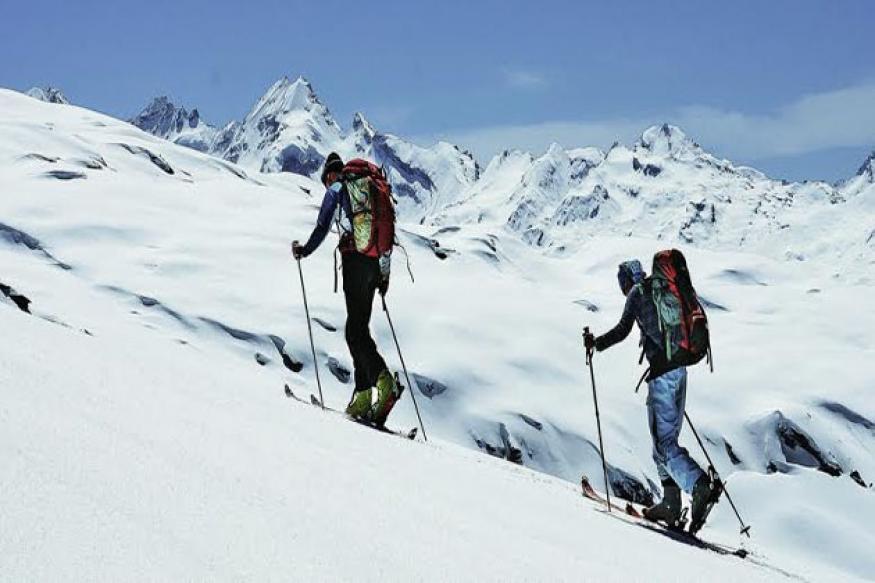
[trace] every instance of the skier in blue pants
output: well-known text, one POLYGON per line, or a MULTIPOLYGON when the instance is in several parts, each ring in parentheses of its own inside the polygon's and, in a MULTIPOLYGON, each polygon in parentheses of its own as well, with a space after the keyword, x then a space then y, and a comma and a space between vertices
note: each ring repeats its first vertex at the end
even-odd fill
POLYGON ((621 320, 613 329, 598 337, 588 334, 585 339, 587 349, 602 351, 624 340, 632 330, 633 323, 637 323, 642 335, 644 351, 649 363, 647 408, 649 425, 653 443, 653 458, 657 466, 663 489, 662 501, 644 510, 645 518, 664 523, 670 527, 679 527, 682 514, 681 489, 692 496, 692 524, 700 526, 713 502, 714 485, 711 478, 678 442, 684 416, 687 380, 686 368, 669 364, 661 345, 659 324, 655 306, 645 288, 645 276, 639 260, 629 260, 619 265, 618 278, 621 291, 627 297, 621 320))

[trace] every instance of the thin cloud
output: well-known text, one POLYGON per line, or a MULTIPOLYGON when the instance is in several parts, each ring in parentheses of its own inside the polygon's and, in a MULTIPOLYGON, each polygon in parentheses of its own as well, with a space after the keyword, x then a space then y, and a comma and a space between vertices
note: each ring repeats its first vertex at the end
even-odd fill
POLYGON ((485 158, 505 149, 516 148, 536 152, 543 151, 554 141, 568 147, 593 145, 605 148, 615 141, 629 144, 651 125, 668 122, 679 126, 705 148, 732 159, 749 160, 806 154, 839 147, 875 147, 875 81, 845 88, 803 96, 768 113, 754 114, 702 105, 683 106, 648 118, 618 118, 590 121, 553 121, 524 125, 495 126, 448 132, 437 137, 470 149, 485 158))
POLYGON ((502 72, 506 85, 512 88, 523 89, 536 89, 544 87, 547 83, 546 78, 542 75, 533 71, 518 69, 509 69, 505 68, 502 72))

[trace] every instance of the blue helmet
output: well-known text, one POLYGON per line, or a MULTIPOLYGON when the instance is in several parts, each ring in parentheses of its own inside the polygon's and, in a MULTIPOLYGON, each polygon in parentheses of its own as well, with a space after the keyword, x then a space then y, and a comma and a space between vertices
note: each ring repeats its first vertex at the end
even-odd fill
POLYGON ((634 285, 644 280, 645 274, 640 262, 636 259, 632 259, 624 262, 619 265, 617 277, 621 290, 625 293, 634 285))

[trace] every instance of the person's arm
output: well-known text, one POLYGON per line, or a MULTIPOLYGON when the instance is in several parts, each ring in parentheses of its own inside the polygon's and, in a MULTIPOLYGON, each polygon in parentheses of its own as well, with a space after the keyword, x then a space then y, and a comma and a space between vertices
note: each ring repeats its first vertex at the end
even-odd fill
POLYGON ((329 231, 332 219, 339 203, 340 193, 342 186, 338 181, 326 190, 314 230, 302 250, 302 256, 306 257, 314 252, 321 244, 329 231))
POLYGON ((622 341, 628 336, 632 329, 635 319, 635 309, 640 291, 636 288, 629 292, 626 300, 623 313, 619 322, 613 329, 595 339, 595 347, 597 351, 602 351, 622 341))

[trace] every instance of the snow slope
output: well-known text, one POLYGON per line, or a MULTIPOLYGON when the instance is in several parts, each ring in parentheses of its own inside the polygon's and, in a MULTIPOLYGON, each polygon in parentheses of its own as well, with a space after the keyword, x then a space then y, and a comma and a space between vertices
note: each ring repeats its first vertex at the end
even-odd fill
MULTIPOLYGON (((708 303, 715 343, 716 374, 693 368, 687 407, 754 535, 748 546, 766 567, 686 547, 603 515, 577 495, 579 475, 600 476, 600 460, 579 330, 586 324, 601 332, 617 320, 623 303, 614 276, 618 261, 634 255, 646 260, 662 242, 595 231, 564 250, 527 245, 512 228, 487 220, 437 226, 403 223, 402 239, 411 255, 415 286, 397 264, 389 303, 431 441, 422 445, 375 433, 283 397, 283 383, 305 397, 316 389, 296 270, 287 253, 290 239, 307 237, 322 193, 303 175, 252 173, 232 164, 161 140, 122 122, 77 107, 46 104, 0 89, 0 281, 31 300, 29 315, 2 299, 0 442, 3 534, 0 538, 0 571, 15 579, 73 579, 620 580, 785 580, 780 570, 815 581, 872 579, 875 456, 875 412, 872 402, 874 312, 866 307, 872 267, 856 263, 854 277, 835 277, 835 261, 790 262, 767 253, 684 244, 698 289, 708 303)), ((631 392, 637 379, 635 341, 598 356, 595 363, 607 457, 614 491, 642 500, 657 493, 642 395, 631 392)), ((303 262, 325 395, 329 406, 344 407, 351 387, 343 372, 352 368, 342 335, 343 297, 332 294, 331 245, 303 262)), ((735 519, 723 502, 701 534, 710 540, 739 544, 735 519)), ((385 321, 375 309, 373 332, 391 367, 399 366, 385 321)), ((408 397, 391 417, 398 428, 416 423, 408 397)), ((480 196, 495 196, 503 182, 486 171, 480 196)), ((512 154, 506 164, 524 168, 527 156, 512 154)), ((598 159, 594 151, 576 151, 574 159, 598 159)), ((689 433, 681 438, 701 460, 689 433)))

